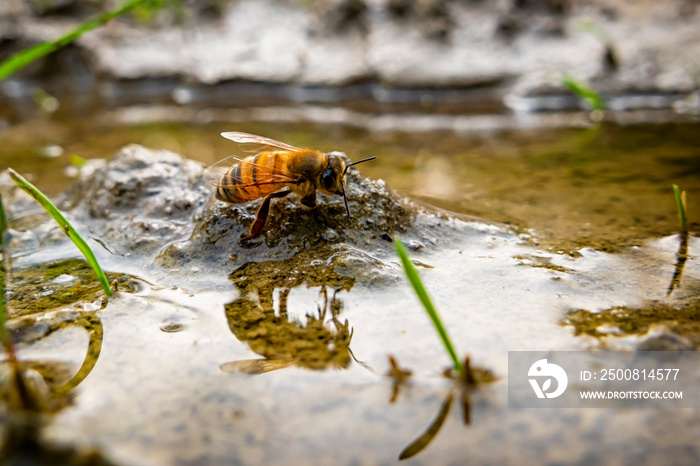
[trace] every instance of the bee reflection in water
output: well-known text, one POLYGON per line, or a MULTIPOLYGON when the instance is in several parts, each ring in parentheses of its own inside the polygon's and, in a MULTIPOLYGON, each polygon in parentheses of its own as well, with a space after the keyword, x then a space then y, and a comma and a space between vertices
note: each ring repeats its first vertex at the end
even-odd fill
POLYGON ((340 288, 335 289, 329 297, 326 287, 322 286, 320 291, 321 303, 317 305, 317 312, 306 315, 306 322, 302 323, 289 319, 287 315, 287 301, 290 288, 282 288, 279 295, 279 314, 275 313, 272 300, 272 293, 259 295, 260 303, 244 295, 225 306, 226 316, 231 330, 239 340, 247 342, 250 348, 265 359, 240 360, 224 363, 220 367, 223 372, 241 372, 251 375, 257 375, 293 365, 311 370, 342 369, 348 368, 353 358, 349 347, 352 337, 352 332, 347 321, 341 323, 338 316, 342 309, 342 301, 336 296, 340 288), (331 319, 327 325, 325 321, 329 315, 331 319))

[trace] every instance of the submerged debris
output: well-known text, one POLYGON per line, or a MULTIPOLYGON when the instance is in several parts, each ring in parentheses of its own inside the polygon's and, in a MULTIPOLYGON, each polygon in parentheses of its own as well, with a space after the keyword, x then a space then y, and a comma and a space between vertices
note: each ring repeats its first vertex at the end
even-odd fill
MULTIPOLYGON (((641 307, 616 306, 597 312, 580 309, 570 310, 562 321, 562 325, 573 327, 575 335, 585 334, 596 337, 600 337, 611 334, 619 336, 638 335, 644 335, 655 327, 662 326, 672 333, 683 337, 697 348, 700 344, 700 303, 696 300, 692 300, 686 303, 673 305, 668 303, 653 301, 641 307)), ((648 342, 647 345, 657 346, 648 342)))
POLYGON ((388 357, 390 368, 386 375, 387 377, 391 377, 392 381, 392 394, 389 403, 395 403, 398 397, 400 388, 404 385, 408 384, 409 378, 413 375, 413 371, 401 367, 394 356, 390 354, 388 357))
MULTIPOLYGON (((8 284, 9 296, 9 314, 11 318, 37 314, 64 306, 70 306, 74 308, 83 308, 98 309, 104 305, 104 292, 99 281, 95 279, 93 271, 84 260, 74 259, 66 259, 13 270, 8 284)), ((108 278, 115 280, 120 280, 122 291, 134 292, 139 286, 133 277, 122 274, 109 273, 108 278)))

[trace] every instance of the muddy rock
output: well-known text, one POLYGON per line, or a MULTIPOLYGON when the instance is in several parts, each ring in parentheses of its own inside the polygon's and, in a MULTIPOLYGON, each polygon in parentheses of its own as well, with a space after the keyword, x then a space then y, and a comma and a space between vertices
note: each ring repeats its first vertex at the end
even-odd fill
POLYGON ((349 219, 342 197, 319 194, 317 207, 311 210, 301 205, 295 195, 273 202, 263 233, 260 238, 240 244, 241 237, 246 235, 254 219, 261 200, 239 205, 233 205, 211 200, 201 218, 195 220, 192 236, 186 240, 170 243, 160 251, 156 258, 156 264, 163 268, 215 266, 220 270, 234 270, 230 278, 239 286, 243 280, 256 280, 282 287, 322 285, 350 287, 355 280, 369 284, 388 284, 398 277, 398 270, 388 261, 393 255, 393 234, 399 234, 427 241, 419 231, 433 232, 427 229, 414 229, 416 222, 436 225, 446 220, 435 214, 430 214, 406 198, 389 189, 382 180, 376 181, 362 178, 357 170, 350 169, 347 176, 347 196, 351 215, 349 219))
POLYGON ((188 235, 192 228, 192 218, 203 211, 203 207, 209 195, 209 191, 201 179, 202 168, 200 164, 184 159, 176 154, 165 151, 151 151, 140 146, 132 145, 121 149, 109 163, 75 185, 62 199, 60 207, 71 212, 77 220, 89 226, 90 231, 104 241, 107 248, 120 255, 153 253, 170 241, 188 235))
MULTIPOLYGON (((355 281, 375 285, 391 283, 401 275, 394 258, 393 236, 400 233, 410 245, 446 246, 463 233, 466 224, 418 205, 388 188, 383 180, 363 179, 358 171, 352 167, 348 172, 347 191, 350 219, 341 196, 319 195, 316 209, 305 208, 293 194, 287 199, 273 201, 263 234, 255 240, 241 243, 241 237, 248 233, 261 200, 235 205, 215 201, 212 188, 203 179, 204 166, 169 152, 150 150, 133 144, 122 149, 108 163, 80 181, 63 196, 59 206, 67 211, 79 230, 86 231, 115 258, 130 257, 138 263, 142 273, 148 269, 154 281, 195 289, 212 286, 230 286, 230 279, 238 287, 245 288, 242 283, 262 281, 277 287, 307 285, 350 288, 355 281)), ((413 247, 417 254, 427 248, 413 247)))

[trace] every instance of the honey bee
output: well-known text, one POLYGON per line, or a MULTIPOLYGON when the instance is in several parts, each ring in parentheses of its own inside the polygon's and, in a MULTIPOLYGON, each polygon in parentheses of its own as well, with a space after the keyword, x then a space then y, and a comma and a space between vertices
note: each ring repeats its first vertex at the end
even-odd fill
POLYGON ((316 205, 316 191, 331 195, 343 195, 348 217, 350 219, 350 212, 345 192, 346 176, 348 167, 377 158, 371 157, 349 164, 344 153, 335 151, 327 153, 312 149, 295 147, 272 139, 242 132, 222 132, 223 137, 243 145, 253 145, 256 154, 243 158, 235 156, 228 157, 211 166, 205 175, 210 184, 216 188, 216 199, 233 204, 246 202, 265 197, 248 234, 242 238, 241 242, 256 238, 261 234, 268 215, 271 199, 282 198, 294 192, 300 196, 303 205, 313 209, 316 205))

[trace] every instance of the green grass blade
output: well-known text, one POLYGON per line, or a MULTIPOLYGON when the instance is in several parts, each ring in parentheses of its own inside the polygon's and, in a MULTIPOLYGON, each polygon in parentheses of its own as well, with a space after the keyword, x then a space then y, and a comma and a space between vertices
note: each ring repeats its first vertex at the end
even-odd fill
POLYGON ((571 74, 564 74, 561 81, 568 89, 589 103, 593 109, 601 111, 605 110, 605 105, 603 100, 598 93, 582 82, 577 80, 571 74))
POLYGON ((95 18, 89 20, 80 25, 75 29, 54 41, 39 44, 19 52, 0 63, 0 80, 5 78, 42 57, 47 55, 73 42, 83 34, 117 17, 148 1, 149 0, 131 0, 126 2, 122 5, 95 18))
POLYGON ((0 195, 0 244, 4 246, 4 235, 8 228, 7 218, 5 212, 1 193, 0 195))
POLYGON ((684 192, 682 193, 677 185, 673 184, 673 188, 678 208, 681 230, 684 235, 688 233, 687 227, 685 199, 684 192))
POLYGON ((447 333, 431 300, 422 282, 418 273, 410 259, 408 252, 406 248, 397 235, 394 239, 397 252, 401 260, 404 271, 410 283, 424 307, 440 336, 446 349, 452 360, 455 370, 462 372, 462 364, 457 355, 447 333))
POLYGON ((106 277, 89 246, 70 224, 56 207, 52 204, 50 200, 34 186, 12 169, 8 169, 10 175, 14 182, 30 195, 34 199, 49 213, 82 253, 95 272, 105 291, 108 296, 112 295, 111 289, 106 277))
POLYGON ((77 155, 74 154, 70 156, 70 162, 72 166, 78 167, 82 167, 86 165, 87 161, 87 160, 77 155))

